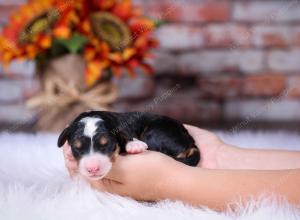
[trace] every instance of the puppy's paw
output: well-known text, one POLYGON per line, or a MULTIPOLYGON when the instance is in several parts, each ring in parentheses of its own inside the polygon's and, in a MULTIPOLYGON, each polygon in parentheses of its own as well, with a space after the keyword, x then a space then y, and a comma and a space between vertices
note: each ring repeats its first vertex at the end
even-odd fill
POLYGON ((126 145, 126 152, 131 154, 135 154, 145 152, 148 147, 148 145, 144 142, 137 139, 133 138, 133 141, 128 142, 126 145))

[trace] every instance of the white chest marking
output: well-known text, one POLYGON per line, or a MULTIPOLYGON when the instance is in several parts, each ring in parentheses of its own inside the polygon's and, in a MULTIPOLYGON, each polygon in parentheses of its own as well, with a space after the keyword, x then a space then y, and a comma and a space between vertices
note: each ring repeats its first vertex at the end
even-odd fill
POLYGON ((90 153, 91 154, 92 154, 94 150, 93 149, 93 141, 92 139, 95 134, 97 128, 96 123, 100 121, 104 121, 102 119, 98 118, 91 117, 87 117, 80 120, 80 121, 84 123, 84 135, 88 137, 90 137, 91 142, 90 153))

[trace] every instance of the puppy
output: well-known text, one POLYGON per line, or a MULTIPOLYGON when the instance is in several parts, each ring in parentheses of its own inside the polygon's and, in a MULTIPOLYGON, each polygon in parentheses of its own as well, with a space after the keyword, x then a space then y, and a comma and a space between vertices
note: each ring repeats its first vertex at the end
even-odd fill
POLYGON ((91 111, 82 113, 68 126, 63 130, 58 139, 58 146, 62 147, 67 140, 70 145, 74 157, 79 163, 79 172, 83 175, 91 179, 101 179, 109 172, 116 157, 120 154, 131 154, 140 153, 146 150, 146 149, 163 153, 179 161, 191 166, 196 166, 200 159, 200 153, 198 149, 195 145, 194 140, 188 133, 182 124, 171 118, 154 114, 138 112, 120 113, 101 111, 91 111))

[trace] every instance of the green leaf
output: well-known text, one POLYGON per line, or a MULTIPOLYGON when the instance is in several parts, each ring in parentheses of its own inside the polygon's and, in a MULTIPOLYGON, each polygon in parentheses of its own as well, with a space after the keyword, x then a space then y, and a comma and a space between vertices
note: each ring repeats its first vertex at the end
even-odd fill
POLYGON ((58 47, 62 46, 69 52, 75 54, 81 52, 88 40, 87 39, 87 38, 77 33, 75 33, 71 38, 67 39, 56 39, 56 44, 58 45, 54 45, 58 48, 54 49, 59 51, 58 52, 64 51, 63 50, 63 49, 58 47))
POLYGON ((70 53, 68 49, 62 44, 60 40, 56 39, 55 38, 51 47, 50 53, 50 57, 54 58, 57 57, 62 56, 62 55, 70 53))

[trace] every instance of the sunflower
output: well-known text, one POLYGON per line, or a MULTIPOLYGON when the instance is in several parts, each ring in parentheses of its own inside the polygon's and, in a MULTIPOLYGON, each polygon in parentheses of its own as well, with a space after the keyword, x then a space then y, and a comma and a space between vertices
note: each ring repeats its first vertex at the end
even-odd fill
POLYGON ((157 41, 149 36, 155 27, 154 21, 150 19, 141 16, 141 13, 139 9, 133 6, 130 0, 116 1, 110 0, 112 1, 92 1, 91 5, 87 6, 94 9, 94 11, 90 11, 89 16, 84 19, 79 30, 89 37, 89 42, 84 51, 84 56, 87 62, 87 67, 85 75, 88 85, 92 85, 100 79, 104 71, 108 68, 116 76, 120 76, 123 69, 127 70, 128 74, 133 77, 136 75, 134 71, 138 68, 142 69, 147 73, 151 73, 152 71, 149 65, 144 62, 145 58, 150 57, 149 49, 157 46, 157 41))
POLYGON ((69 37, 71 32, 69 26, 70 21, 74 15, 71 10, 72 4, 66 4, 64 5, 60 2, 56 0, 49 0, 41 1, 33 0, 20 7, 18 11, 13 14, 10 19, 10 24, 4 28, 0 40, 1 60, 5 63, 9 63, 13 58, 29 59, 33 59, 40 53, 50 48, 54 37, 65 38, 69 37))

